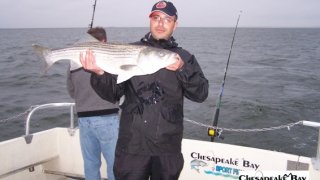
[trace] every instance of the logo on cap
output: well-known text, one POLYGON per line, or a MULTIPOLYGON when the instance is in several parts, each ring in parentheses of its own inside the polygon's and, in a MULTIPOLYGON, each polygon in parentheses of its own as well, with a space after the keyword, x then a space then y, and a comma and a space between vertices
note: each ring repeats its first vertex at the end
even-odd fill
POLYGON ((156 5, 156 8, 160 9, 165 8, 167 4, 165 3, 167 2, 162 1, 160 2, 156 5))

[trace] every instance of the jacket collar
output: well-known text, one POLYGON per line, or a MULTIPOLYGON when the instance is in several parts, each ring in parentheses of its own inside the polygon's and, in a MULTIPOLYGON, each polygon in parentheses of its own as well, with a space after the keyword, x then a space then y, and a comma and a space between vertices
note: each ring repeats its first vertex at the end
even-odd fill
POLYGON ((141 42, 149 45, 155 47, 159 47, 157 48, 161 47, 165 49, 169 49, 174 48, 178 46, 178 43, 176 43, 174 38, 172 36, 167 40, 162 39, 158 40, 154 39, 151 34, 150 32, 146 34, 141 40, 141 42))

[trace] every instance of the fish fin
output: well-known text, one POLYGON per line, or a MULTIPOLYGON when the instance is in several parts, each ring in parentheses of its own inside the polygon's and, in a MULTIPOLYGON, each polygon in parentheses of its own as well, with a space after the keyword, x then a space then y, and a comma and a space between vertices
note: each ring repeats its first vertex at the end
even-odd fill
POLYGON ((117 80, 117 84, 119 84, 131 78, 133 76, 131 74, 127 73, 122 73, 118 75, 117 80))
POLYGON ((136 75, 142 75, 151 74, 149 73, 144 71, 139 65, 125 64, 126 65, 121 65, 120 68, 122 70, 125 72, 130 73, 136 75))
POLYGON ((52 51, 48 48, 44 47, 40 45, 34 44, 32 44, 32 46, 37 55, 43 60, 42 63, 43 61, 42 70, 43 74, 45 74, 50 67, 54 62, 49 62, 51 61, 47 58, 48 56, 51 52, 52 51))
POLYGON ((141 75, 145 74, 142 70, 138 65, 122 65, 121 64, 120 69, 124 71, 118 75, 117 84, 118 84, 129 79, 134 76, 141 75))
POLYGON ((123 64, 125 65, 121 65, 120 68, 122 70, 127 71, 131 71, 136 69, 137 67, 137 65, 123 64))

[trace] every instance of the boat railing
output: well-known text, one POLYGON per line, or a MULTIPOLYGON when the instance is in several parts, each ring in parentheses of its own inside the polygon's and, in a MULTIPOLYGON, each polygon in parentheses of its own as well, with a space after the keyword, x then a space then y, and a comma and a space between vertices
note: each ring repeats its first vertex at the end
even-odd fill
POLYGON ((25 139, 27 144, 30 144, 32 140, 32 134, 30 134, 30 123, 32 115, 38 110, 43 109, 53 108, 58 107, 69 107, 70 109, 70 126, 68 129, 70 136, 73 136, 75 131, 74 122, 74 109, 75 103, 50 103, 48 104, 36 105, 31 107, 31 109, 28 114, 26 119, 25 132, 25 139))
MULTIPOLYGON (((43 109, 58 107, 69 107, 70 109, 70 126, 68 129, 70 136, 73 136, 75 131, 74 122, 74 109, 75 103, 48 103, 50 104, 45 104, 33 106, 28 114, 26 121, 26 124, 25 139, 28 144, 31 143, 32 139, 32 134, 30 134, 30 125, 31 117, 34 113, 34 112, 38 110, 43 109)), ((300 124, 301 125, 313 127, 318 128, 319 131, 317 147, 317 153, 315 158, 312 158, 314 166, 317 170, 320 170, 320 123, 311 121, 301 120, 303 121, 295 122, 297 123, 292 123, 289 125, 282 125, 278 127, 268 128, 266 128, 262 131, 266 130, 276 130, 282 128, 288 127, 289 128, 292 126, 300 124)), ((184 119, 187 121, 202 126, 207 126, 205 125, 186 118, 184 119)), ((248 129, 243 129, 245 130, 239 129, 230 129, 230 131, 244 132, 248 131, 248 129)), ((257 131, 261 131, 262 130, 249 130, 251 132, 257 131)))
POLYGON ((312 158, 312 162, 316 170, 320 170, 320 123, 316 122, 308 121, 302 121, 302 125, 307 126, 314 127, 318 128, 318 138, 317 149, 317 153, 315 158, 312 158))

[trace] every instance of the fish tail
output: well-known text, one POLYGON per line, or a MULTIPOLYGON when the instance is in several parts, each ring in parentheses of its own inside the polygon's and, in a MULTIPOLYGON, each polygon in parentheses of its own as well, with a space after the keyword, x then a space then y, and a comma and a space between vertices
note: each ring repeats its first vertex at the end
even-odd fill
POLYGON ((46 73, 49 68, 54 62, 51 62, 49 58, 48 57, 48 56, 51 52, 52 51, 48 48, 41 46, 42 45, 33 44, 32 46, 34 50, 37 54, 43 61, 42 70, 43 73, 46 73))

